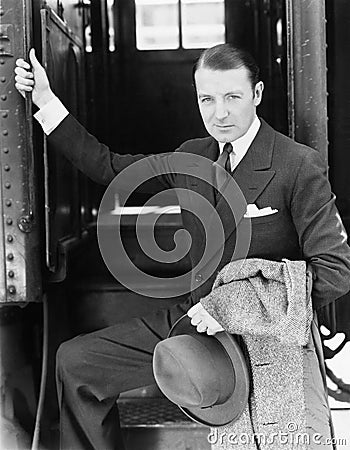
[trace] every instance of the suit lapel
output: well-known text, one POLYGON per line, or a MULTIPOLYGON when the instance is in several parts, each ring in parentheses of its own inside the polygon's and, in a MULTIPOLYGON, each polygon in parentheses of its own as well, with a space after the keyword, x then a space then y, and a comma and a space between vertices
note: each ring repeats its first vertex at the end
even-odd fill
POLYGON ((247 203, 254 203, 264 190, 274 176, 275 175, 275 171, 271 169, 274 145, 276 133, 266 122, 261 119, 261 126, 257 135, 250 147, 244 158, 233 173, 233 176, 243 193, 246 199, 247 203))
MULTIPOLYGON (((229 205, 221 198, 216 207, 216 211, 219 215, 223 224, 225 240, 226 241, 235 230, 245 214, 247 204, 254 203, 268 185, 275 175, 275 171, 271 169, 275 137, 276 133, 264 120, 261 119, 261 125, 258 133, 245 156, 233 173, 233 178, 243 195, 238 195, 238 200, 234 202, 235 206, 234 216, 236 223, 233 223, 231 210, 229 205)), ((186 176, 187 200, 180 203, 189 205, 185 208, 192 212, 198 211, 198 202, 197 197, 190 193, 193 191, 205 198, 215 207, 215 199, 214 190, 212 186, 202 180, 204 172, 206 178, 210 176, 213 181, 213 172, 208 173, 208 165, 202 166, 194 156, 193 163, 188 163, 188 168, 193 176, 186 176)), ((197 149, 192 153, 204 156, 212 161, 216 160, 218 145, 214 139, 209 138, 207 144, 197 149)), ((196 241, 198 246, 202 248, 206 245, 206 236, 204 228, 198 226, 196 229, 197 236, 196 241)), ((212 219, 213 212, 205 224, 207 229, 207 237, 217 232, 215 223, 212 219)), ((223 195, 232 192, 228 184, 223 189, 223 195)), ((216 254, 219 248, 212 255, 216 254)))
POLYGON ((233 178, 244 196, 237 195, 238 199, 234 201, 235 207, 235 218, 236 222, 235 227, 232 221, 232 214, 230 210, 230 206, 225 202, 223 197, 229 193, 229 182, 224 186, 221 197, 216 207, 216 211, 220 216, 223 224, 226 241, 236 228, 246 212, 246 204, 254 203, 270 182, 275 175, 275 171, 271 169, 275 136, 275 132, 266 122, 261 119, 261 125, 258 133, 251 145, 248 151, 233 173, 233 178))

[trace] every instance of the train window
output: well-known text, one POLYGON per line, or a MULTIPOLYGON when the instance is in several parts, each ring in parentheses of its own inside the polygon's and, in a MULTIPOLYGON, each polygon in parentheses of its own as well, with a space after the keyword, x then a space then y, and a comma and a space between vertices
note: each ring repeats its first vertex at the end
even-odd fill
POLYGON ((209 0, 205 1, 193 0, 181 0, 182 6, 181 10, 182 22, 182 42, 183 48, 204 48, 221 43, 225 43, 225 23, 224 0, 209 0))
POLYGON ((217 44, 225 42, 225 23, 224 0, 135 0, 136 14, 136 47, 140 50, 149 50, 204 48, 217 44))
POLYGON ((179 47, 179 9, 177 0, 135 0, 136 6, 136 45, 139 50, 146 50, 175 49, 179 47))

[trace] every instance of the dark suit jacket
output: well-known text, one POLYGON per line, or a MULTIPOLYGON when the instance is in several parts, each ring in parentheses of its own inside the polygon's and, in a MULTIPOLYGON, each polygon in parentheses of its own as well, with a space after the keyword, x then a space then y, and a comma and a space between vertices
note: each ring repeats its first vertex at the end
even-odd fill
MULTIPOLYGON (((251 219, 251 241, 246 256, 278 260, 285 258, 293 260, 303 259, 310 263, 314 273, 313 306, 318 308, 339 298, 350 290, 350 250, 346 242, 344 229, 335 206, 335 201, 327 178, 325 164, 317 151, 300 144, 277 132, 262 120, 260 129, 247 153, 233 173, 233 177, 240 188, 248 204, 256 204, 258 208, 270 207, 279 211, 275 214, 251 219)), ((142 170, 142 177, 156 175, 155 182, 156 189, 175 188, 185 188, 178 195, 184 227, 192 235, 192 245, 189 254, 193 269, 192 297, 195 302, 210 292, 217 271, 232 259, 245 256, 243 250, 235 253, 237 232, 248 221, 244 217, 245 203, 237 199, 234 218, 225 201, 221 200, 216 205, 213 187, 200 179, 202 170, 206 171, 196 159, 197 154, 213 161, 217 154, 217 143, 212 137, 187 141, 174 152, 161 154, 146 158, 142 170), (200 262, 206 244, 217 231, 209 222, 207 238, 200 220, 190 212, 198 206, 196 192, 208 199, 216 208, 222 220, 225 237, 222 256, 214 265, 207 261, 200 262), (181 151, 194 155, 193 163, 186 161, 184 170, 178 163, 181 151), (186 175, 187 167, 192 175, 186 175)), ((50 146, 61 152, 77 167, 96 182, 107 185, 125 168, 143 159, 146 155, 119 155, 100 143, 83 128, 70 114, 48 137, 50 146)))

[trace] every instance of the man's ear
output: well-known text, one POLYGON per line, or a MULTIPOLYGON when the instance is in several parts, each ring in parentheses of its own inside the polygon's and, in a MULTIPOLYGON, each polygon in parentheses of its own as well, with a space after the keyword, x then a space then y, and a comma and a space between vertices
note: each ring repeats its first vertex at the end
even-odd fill
POLYGON ((261 103, 262 99, 263 92, 264 88, 264 83, 261 81, 260 81, 255 85, 254 90, 254 105, 257 106, 261 103))

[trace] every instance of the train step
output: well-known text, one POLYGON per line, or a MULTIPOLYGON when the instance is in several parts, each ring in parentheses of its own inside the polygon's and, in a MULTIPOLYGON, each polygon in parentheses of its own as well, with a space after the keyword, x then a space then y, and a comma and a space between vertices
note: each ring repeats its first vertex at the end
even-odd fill
POLYGON ((191 420, 174 404, 163 398, 142 398, 132 399, 128 398, 118 400, 121 424, 123 431, 127 450, 210 450, 210 445, 208 439, 210 428, 196 423, 191 420))

